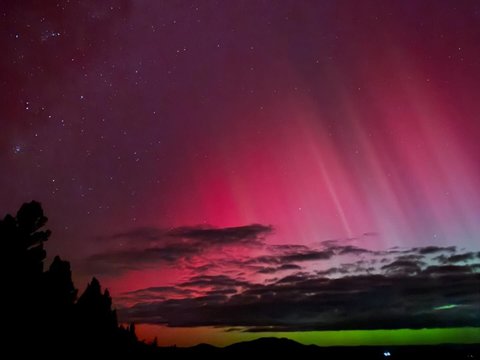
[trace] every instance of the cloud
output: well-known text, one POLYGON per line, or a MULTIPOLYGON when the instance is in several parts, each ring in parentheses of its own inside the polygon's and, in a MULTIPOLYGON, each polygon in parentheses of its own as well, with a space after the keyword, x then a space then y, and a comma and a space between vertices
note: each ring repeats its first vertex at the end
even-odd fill
POLYGON ((381 269, 386 271, 386 273, 391 274, 399 274, 408 275, 420 273, 422 271, 422 267, 426 263, 416 260, 398 259, 387 265, 382 266, 381 269))
POLYGON ((424 255, 437 253, 444 252, 455 252, 457 247, 453 246, 446 247, 432 246, 428 246, 426 247, 420 247, 414 248, 411 250, 416 251, 420 254, 424 255))
POLYGON ((473 252, 466 252, 468 253, 456 254, 448 256, 443 255, 443 254, 435 258, 435 259, 444 264, 453 264, 461 262, 467 262, 475 259, 475 255, 477 255, 473 252))
POLYGON ((441 253, 453 253, 457 251, 456 246, 441 247, 443 246, 427 246, 423 247, 405 248, 401 248, 396 246, 389 249, 384 254, 417 254, 423 256, 431 255, 441 253))
POLYGON ((289 263, 276 267, 265 267, 259 270, 258 273, 261 274, 271 274, 276 273, 282 271, 297 270, 301 270, 302 268, 301 266, 294 264, 287 264, 289 263))
POLYGON ((344 275, 349 273, 351 271, 345 267, 334 267, 324 270, 320 270, 316 271, 316 274, 320 276, 328 276, 340 274, 344 275))
POLYGON ((249 285, 249 283, 243 280, 235 279, 225 275, 202 275, 200 276, 195 276, 189 279, 188 281, 180 283, 176 286, 183 287, 217 288, 234 287, 243 287, 249 285))
POLYGON ((308 250, 310 251, 298 252, 300 253, 289 254, 285 255, 280 258, 281 262, 299 262, 319 260, 326 260, 332 258, 333 252, 329 250, 323 251, 308 250))
POLYGON ((196 248, 187 243, 180 243, 176 244, 167 244, 163 246, 157 246, 145 248, 127 248, 120 250, 107 251, 102 253, 92 255, 85 260, 84 265, 92 272, 103 274, 117 274, 124 271, 139 270, 150 267, 153 265, 166 264, 174 264, 179 260, 199 253, 201 249, 196 248))
POLYGON ((394 276, 382 275, 369 275, 351 276, 335 279, 303 273, 298 273, 268 284, 243 284, 244 290, 230 296, 220 293, 209 295, 151 302, 140 302, 130 308, 121 310, 120 314, 124 320, 142 323, 165 324, 169 326, 187 327, 198 326, 242 327, 246 331, 279 331, 406 328, 471 326, 480 326, 480 313, 474 310, 480 301, 480 293, 478 289, 480 282, 480 274, 467 271, 454 271, 448 266, 423 271, 414 276, 402 274, 394 276), (459 304, 444 311, 437 311, 438 308, 450 304, 459 304))
POLYGON ((203 226, 175 228, 167 231, 158 228, 150 227, 135 228, 125 232, 118 233, 102 238, 120 242, 121 248, 108 249, 103 252, 91 255, 85 261, 83 265, 91 272, 99 274, 117 274, 124 271, 139 270, 164 264, 172 265, 182 260, 187 260, 198 255, 202 255, 211 250, 227 247, 246 247, 262 245, 265 237, 273 231, 272 226, 257 224, 236 227, 216 228, 203 226))
POLYGON ((368 253, 372 253, 369 250, 361 248, 354 246, 346 246, 342 247, 339 247, 339 255, 353 254, 356 255, 368 253))
POLYGON ((265 237, 273 232, 272 226, 253 224, 237 227, 217 228, 201 226, 188 226, 167 230, 146 227, 133 229, 110 236, 110 240, 121 243, 123 247, 93 255, 88 259, 91 271, 96 268, 115 274, 123 270, 141 270, 149 267, 170 266, 184 271, 182 280, 167 286, 158 286, 127 292, 116 298, 122 320, 153 324, 163 324, 175 327, 216 326, 254 332, 267 330, 274 331, 417 328, 428 327, 480 326, 480 314, 474 309, 480 301, 478 252, 458 253, 456 247, 431 246, 410 248, 393 248, 386 250, 371 250, 354 245, 351 239, 325 241, 310 245, 279 244, 273 245, 265 242, 265 237))
POLYGON ((281 265, 293 263, 298 262, 302 262, 322 260, 328 260, 334 255, 334 251, 329 249, 321 250, 314 250, 307 247, 302 247, 297 248, 281 247, 273 248, 274 252, 279 253, 277 254, 260 256, 252 258, 247 261, 247 264, 264 264, 281 265))
POLYGON ((204 243, 208 246, 214 244, 222 245, 231 244, 250 244, 257 242, 261 242, 264 236, 269 234, 273 231, 273 227, 259 224, 252 224, 244 226, 222 228, 200 227, 202 226, 192 227, 181 227, 170 230, 167 235, 172 237, 198 240, 204 243))
POLYGON ((192 289, 181 288, 173 286, 160 286, 158 287, 151 287, 128 292, 126 292, 116 298, 117 302, 121 302, 125 306, 130 306, 135 305, 138 301, 147 302, 163 300, 175 298, 181 298, 197 296, 200 294, 192 289))
MULTIPOLYGON (((435 266, 430 266, 426 268, 426 269, 422 272, 426 274, 441 275, 458 274, 471 273, 473 270, 471 266, 464 265, 466 266, 450 265, 439 266, 433 265, 435 266)), ((477 284, 477 286, 480 285, 480 284, 477 284)))
POLYGON ((185 289, 181 289, 177 287, 173 286, 163 286, 159 287, 151 287, 128 292, 125 293, 125 295, 132 295, 137 296, 140 294, 146 294, 146 293, 154 295, 155 294, 167 294, 186 295, 190 295, 192 291, 185 289))
POLYGON ((207 268, 216 274, 199 274, 174 285, 176 289, 186 289, 188 293, 155 299, 140 292, 135 303, 133 293, 128 306, 119 310, 122 319, 139 323, 162 324, 174 327, 209 326, 240 329, 251 332, 266 331, 338 330, 355 329, 383 329, 437 327, 480 326, 480 314, 476 309, 480 300, 480 281, 479 264, 475 262, 476 252, 456 254, 456 247, 429 247, 376 251, 368 250, 349 245, 343 245, 337 242, 322 243, 319 249, 301 245, 271 245, 262 247, 266 254, 241 260, 233 259, 216 265, 230 269, 232 276, 215 268, 207 268), (346 261, 334 267, 319 269, 324 260, 346 261), (450 260, 445 263, 438 261, 439 255, 450 260), (282 275, 271 279, 257 275, 282 275), (454 264, 465 260, 469 262, 461 265, 454 264))
POLYGON ((284 253, 282 252, 300 251, 304 251, 309 249, 311 248, 305 245, 289 244, 283 244, 277 245, 279 244, 275 244, 273 245, 269 245, 269 249, 273 252, 277 252, 284 253))

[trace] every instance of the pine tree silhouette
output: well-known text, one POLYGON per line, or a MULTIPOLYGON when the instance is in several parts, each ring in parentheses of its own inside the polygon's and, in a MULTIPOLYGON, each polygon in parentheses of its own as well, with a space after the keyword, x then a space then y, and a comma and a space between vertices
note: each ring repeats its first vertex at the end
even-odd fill
POLYGON ((129 327, 128 330, 129 334, 132 338, 136 338, 135 324, 132 322, 129 327))
POLYGON ((48 219, 44 215, 42 207, 39 202, 31 201, 33 202, 23 204, 15 217, 8 215, 0 222, 0 240, 1 248, 3 253, 1 265, 3 271, 2 278, 7 272, 14 276, 5 277, 9 286, 17 286, 19 291, 26 292, 38 290, 38 286, 43 272, 43 262, 46 256, 43 243, 48 240, 51 233, 50 230, 42 231, 38 231, 44 226, 48 219))
POLYGON ((46 256, 43 243, 50 237, 50 230, 40 231, 47 221, 40 203, 33 201, 21 206, 15 217, 8 215, 0 222, 0 249, 2 257, 0 274, 3 293, 2 305, 3 313, 2 318, 12 338, 7 337, 7 345, 14 347, 20 346, 19 340, 16 336, 24 331, 26 326, 33 335, 31 341, 32 347, 40 347, 43 339, 42 324, 44 312, 42 297, 43 273, 43 262, 46 256))
POLYGON ((13 351, 19 356, 25 354, 67 356, 75 349, 77 355, 95 354, 109 357, 130 354, 140 354, 144 348, 137 339, 133 322, 127 329, 118 325, 116 312, 112 307, 112 299, 108 290, 103 292, 99 281, 94 277, 77 301, 77 291, 72 280, 71 264, 56 256, 48 270, 44 272, 44 262, 46 255, 44 244, 51 234, 49 230, 41 230, 47 221, 40 203, 33 201, 22 205, 15 217, 8 215, 0 222, 0 254, 2 258, 0 265, 0 279, 2 286, 2 319, 8 331, 4 337, 5 345, 0 347, 0 352, 9 353, 13 351), (24 346, 24 334, 26 334, 29 347, 24 346))
POLYGON ((111 309, 112 300, 107 289, 102 293, 101 285, 98 280, 94 277, 88 285, 84 293, 79 298, 77 302, 77 307, 78 321, 85 331, 89 333, 92 341, 112 340, 118 327, 116 311, 111 309))
POLYGON ((69 262, 61 260, 60 256, 56 256, 53 261, 48 271, 44 273, 44 280, 45 292, 49 297, 49 301, 56 309, 63 309, 71 307, 76 301, 78 291, 75 288, 71 277, 72 275, 69 262))

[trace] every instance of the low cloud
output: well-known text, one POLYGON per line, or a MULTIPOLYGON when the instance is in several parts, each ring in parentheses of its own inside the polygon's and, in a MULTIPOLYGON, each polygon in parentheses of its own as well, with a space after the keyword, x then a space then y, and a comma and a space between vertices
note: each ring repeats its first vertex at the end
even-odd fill
POLYGON ((211 250, 229 247, 240 247, 245 248, 263 245, 265 236, 274 231, 271 226, 255 224, 236 227, 216 228, 203 226, 174 228, 166 231, 161 229, 150 227, 137 228, 124 232, 114 234, 108 237, 101 237, 112 242, 118 241, 120 248, 107 249, 103 252, 89 256, 84 263, 85 268, 98 274, 116 274, 126 271, 136 270, 163 265, 172 265, 182 260, 188 260, 195 256, 201 255, 211 250))
POLYGON ((419 253, 424 255, 428 254, 432 254, 444 252, 448 252, 452 253, 456 251, 456 247, 454 246, 445 247, 433 246, 426 246, 428 247, 414 248, 413 251, 417 251, 419 253))
POLYGON ((299 270, 303 269, 302 268, 301 266, 294 264, 287 264, 289 263, 276 267, 265 267, 259 270, 258 273, 261 274, 271 274, 284 271, 299 270))
POLYGON ((480 302, 480 293, 478 289, 480 282, 480 275, 471 271, 453 271, 448 267, 439 267, 433 270, 428 268, 414 276, 404 274, 395 276, 381 275, 365 275, 331 279, 299 273, 281 279, 271 284, 242 283, 244 290, 231 296, 220 294, 145 303, 141 302, 130 308, 121 310, 122 319, 139 323, 149 323, 180 327, 203 326, 240 327, 246 331, 290 331, 313 330, 380 329, 470 326, 480 326, 480 313, 475 310, 480 302), (437 312, 438 308, 450 304, 459 305, 446 310, 437 312))
POLYGON ((422 266, 426 264, 417 260, 398 259, 387 265, 382 266, 381 269, 385 271, 390 274, 394 273, 395 274, 406 275, 417 274, 422 271, 422 266))
POLYGON ((285 248, 280 248, 275 248, 274 254, 255 257, 248 260, 247 264, 259 264, 282 265, 299 262, 303 262, 324 260, 328 260, 334 255, 334 251, 330 249, 320 250, 315 250, 304 247, 298 248, 285 248), (280 249, 280 254, 278 250, 280 249))
POLYGON ((436 258, 438 260, 442 263, 445 264, 454 264, 462 262, 467 262, 475 259, 476 255, 474 252, 468 252, 466 253, 450 255, 450 256, 441 255, 436 258))
POLYGON ((121 250, 116 250, 106 251, 102 253, 92 255, 85 260, 84 265, 92 272, 103 274, 117 274, 125 271, 140 270, 156 265, 167 264, 173 264, 183 258, 187 258, 199 253, 200 249, 193 247, 189 244, 183 243, 177 244, 167 244, 163 246, 156 246, 145 248, 125 248, 121 250))
POLYGON ((195 276, 189 279, 188 281, 177 284, 178 287, 215 288, 240 287, 248 286, 249 284, 248 282, 223 275, 203 275, 199 276, 195 276))
POLYGON ((166 230, 145 227, 115 234, 109 237, 112 242, 120 242, 122 247, 91 256, 87 259, 89 270, 115 274, 124 271, 166 266, 174 267, 183 271, 181 279, 171 284, 130 291, 116 298, 121 320, 149 324, 161 324, 173 327, 214 326, 251 332, 274 331, 329 330, 480 326, 480 314, 477 310, 480 299, 480 252, 461 252, 454 246, 433 246, 379 250, 366 249, 356 245, 352 239, 322 241, 311 245, 283 244, 271 245, 264 240, 274 230, 270 225, 252 224, 238 227, 217 228, 200 226, 182 227, 166 230))
POLYGON ((252 224, 244 226, 222 228, 196 227, 182 227, 173 229, 167 232, 167 235, 172 237, 198 240, 203 242, 207 246, 215 245, 238 244, 244 244, 251 245, 256 242, 260 243, 263 242, 263 237, 269 234, 273 231, 273 227, 259 224, 252 224))

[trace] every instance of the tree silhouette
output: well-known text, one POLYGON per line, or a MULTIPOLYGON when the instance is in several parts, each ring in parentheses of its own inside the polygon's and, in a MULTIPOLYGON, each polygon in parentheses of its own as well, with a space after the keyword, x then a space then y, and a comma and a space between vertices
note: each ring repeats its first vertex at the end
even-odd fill
POLYGON ((77 302, 77 310, 80 326, 83 327, 85 331, 89 333, 93 342, 109 340, 110 341, 115 332, 118 327, 116 311, 111 309, 112 300, 107 289, 102 293, 101 285, 98 280, 94 277, 87 287, 83 294, 79 298, 77 302))
POLYGON ((60 256, 56 256, 50 266, 48 271, 44 272, 41 295, 43 316, 42 315, 43 325, 43 331, 50 335, 43 342, 49 344, 49 347, 54 347, 56 342, 60 342, 65 345, 71 342, 71 334, 73 330, 73 321, 75 313, 75 302, 77 295, 77 291, 74 286, 69 262, 61 260, 60 256))
POLYGON ((78 291, 75 288, 71 277, 72 275, 69 262, 61 260, 60 256, 56 256, 53 261, 48 271, 44 273, 44 280, 45 292, 49 298, 49 302, 57 309, 63 309, 71 307, 76 301, 78 291))
POLYGON ((129 326, 128 330, 129 334, 131 337, 135 337, 136 339, 136 335, 135 324, 132 322, 129 326))
POLYGON ((37 285, 43 272, 43 262, 46 256, 43 243, 48 240, 51 233, 50 230, 39 231, 46 223, 48 219, 44 215, 41 204, 33 200, 32 202, 23 204, 15 217, 8 215, 0 222, 0 245, 4 254, 2 261, 3 270, 7 270, 15 275, 14 279, 17 284, 19 279, 23 282, 22 289, 28 290, 28 285, 37 285))
POLYGON ((40 231, 47 221, 40 203, 33 201, 21 206, 15 217, 8 215, 0 222, 0 249, 2 257, 1 266, 1 279, 3 294, 2 319, 12 335, 11 339, 7 338, 9 346, 17 346, 18 339, 13 334, 19 335, 27 326, 32 335, 31 346, 41 346, 44 333, 41 328, 44 313, 42 292, 43 284, 43 262, 46 256, 43 243, 49 239, 50 230, 40 231))
POLYGON ((77 354, 93 354, 111 356, 140 353, 141 348, 136 336, 134 323, 126 328, 119 326, 116 312, 112 307, 112 299, 108 290, 103 292, 99 281, 94 277, 77 301, 77 293, 72 278, 70 263, 56 256, 47 271, 43 272, 46 255, 44 244, 52 233, 48 230, 41 230, 47 221, 40 203, 33 201, 22 205, 15 217, 8 215, 0 222, 0 254, 2 258, 0 271, 2 284, 2 319, 8 330, 5 336, 5 346, 0 348, 4 351, 14 351, 18 354, 28 354, 32 352, 36 354, 68 356, 72 349, 77 349, 77 354), (29 347, 24 347, 24 332, 28 337, 29 347))

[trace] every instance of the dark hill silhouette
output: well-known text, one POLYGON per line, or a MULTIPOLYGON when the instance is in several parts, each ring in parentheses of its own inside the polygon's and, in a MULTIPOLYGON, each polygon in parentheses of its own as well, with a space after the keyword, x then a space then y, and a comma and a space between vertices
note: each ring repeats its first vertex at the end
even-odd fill
POLYGON ((406 359, 410 360, 421 359, 480 359, 480 345, 451 345, 429 346, 371 346, 349 347, 321 347, 314 345, 303 345, 290 339, 280 338, 261 338, 255 340, 237 343, 222 348, 204 344, 187 348, 175 347, 158 348, 159 357, 173 357, 221 359, 235 358, 245 356, 260 356, 302 359, 311 358, 328 360, 347 359, 406 359))
POLYGON ((253 348, 264 349, 280 348, 284 351, 295 351, 307 347, 293 340, 285 338, 265 337, 246 342, 242 342, 233 344, 225 348, 230 351, 240 351, 249 350, 253 348))
POLYGON ((306 359, 304 358, 330 359, 334 360, 341 359, 406 359, 410 360, 419 359, 480 359, 480 345, 450 345, 428 346, 370 346, 348 347, 321 347, 313 345, 304 345, 288 339, 270 338, 262 338, 251 341, 238 343, 222 348, 204 345, 187 348, 180 348, 172 347, 159 349, 159 353, 163 356, 184 356, 191 358, 203 356, 209 359, 222 359, 240 356, 261 356, 306 359))

